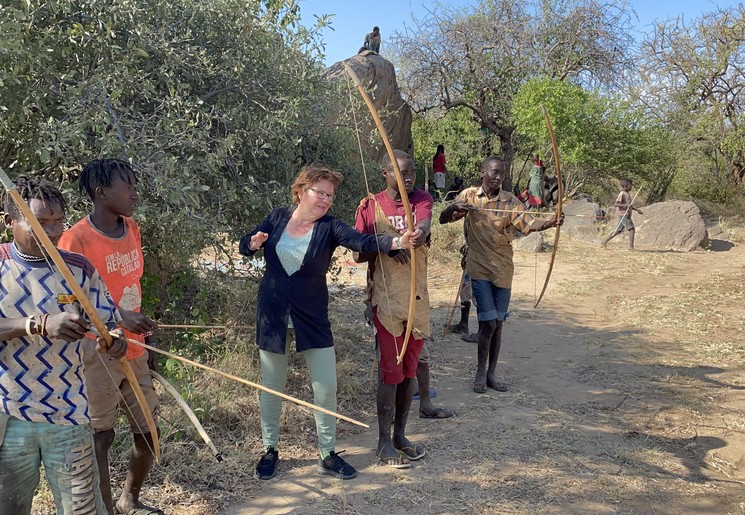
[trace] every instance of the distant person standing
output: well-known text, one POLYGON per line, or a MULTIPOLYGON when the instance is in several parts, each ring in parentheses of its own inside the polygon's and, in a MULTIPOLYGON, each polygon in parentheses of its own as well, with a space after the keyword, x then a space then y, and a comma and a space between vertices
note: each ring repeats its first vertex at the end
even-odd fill
POLYGON ((427 179, 425 182, 425 190, 432 196, 434 201, 440 200, 440 195, 436 188, 432 179, 427 179))
POLYGON ((440 144, 437 147, 435 156, 433 158, 433 171, 435 188, 439 190, 444 190, 446 186, 446 169, 445 162, 446 162, 444 145, 440 144))
POLYGON ((372 32, 366 35, 364 41, 363 46, 360 50, 360 52, 367 50, 372 51, 376 53, 380 53, 381 39, 380 30, 378 26, 374 26, 372 32))
POLYGON ((530 180, 528 188, 527 202, 528 208, 541 208, 544 204, 544 194, 545 168, 538 154, 535 153, 533 165, 530 172, 530 180))

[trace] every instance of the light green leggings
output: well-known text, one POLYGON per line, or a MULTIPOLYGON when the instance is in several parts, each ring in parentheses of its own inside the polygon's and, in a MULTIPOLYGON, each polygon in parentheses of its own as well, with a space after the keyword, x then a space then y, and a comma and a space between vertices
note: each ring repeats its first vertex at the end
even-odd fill
MULTIPOLYGON (((314 393, 314 404, 332 411, 337 410, 336 399, 337 382, 335 352, 334 347, 311 349, 300 353, 304 358, 309 369, 314 393)), ((260 396, 260 405, 262 436, 265 449, 272 447, 278 450, 279 434, 279 424, 283 399, 263 391, 260 396)), ((287 379, 288 361, 288 354, 278 354, 260 350, 260 356, 263 386, 283 393, 287 379)), ((336 436, 336 418, 330 415, 314 411, 321 458, 327 458, 330 452, 335 450, 336 436)))

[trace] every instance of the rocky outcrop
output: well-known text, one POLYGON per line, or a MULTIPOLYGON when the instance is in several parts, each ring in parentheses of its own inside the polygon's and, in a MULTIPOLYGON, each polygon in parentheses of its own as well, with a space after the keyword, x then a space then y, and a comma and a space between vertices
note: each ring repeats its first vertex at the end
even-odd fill
MULTIPOLYGON (((633 213, 632 218, 636 228, 635 247, 658 250, 691 251, 707 245, 708 237, 705 225, 698 208, 693 202, 681 201, 668 201, 642 207, 643 214, 633 213)), ((618 218, 615 214, 615 208, 610 208, 611 215, 607 217, 607 224, 601 224, 603 217, 599 205, 583 198, 564 204, 564 211, 567 216, 562 229, 563 233, 575 240, 593 244, 598 243, 618 226, 618 218)), ((627 240, 626 232, 611 240, 611 246, 627 240)))
POLYGON ((599 217, 600 208, 598 204, 591 202, 585 198, 580 198, 564 204, 563 209, 566 216, 561 232, 575 240, 587 243, 597 243, 600 241, 601 233, 600 223, 603 219, 602 213, 599 217))
MULTIPOLYGON (((374 52, 364 51, 359 54, 340 62, 336 63, 327 70, 325 76, 333 81, 348 80, 343 65, 344 61, 353 69, 366 89, 380 115, 393 147, 411 153, 413 149, 413 141, 411 132, 412 120, 411 107, 403 100, 396 80, 395 69, 392 63, 374 52)), ((377 134, 374 123, 365 106, 360 106, 357 117, 360 128, 363 134, 376 134, 374 138, 362 138, 362 143, 369 156, 378 161, 386 152, 385 148, 377 134)), ((359 100, 359 95, 355 89, 354 98, 359 100)))
POLYGON ((668 250, 688 252, 707 245, 708 241, 708 236, 704 221, 697 206, 691 201, 667 201, 642 207, 643 214, 633 213, 633 220, 636 227, 635 245, 638 247, 649 248, 657 250, 668 250))
POLYGON ((513 240, 513 245, 516 250, 528 253, 536 253, 541 252, 543 246, 544 240, 542 232, 533 232, 526 236, 513 240))

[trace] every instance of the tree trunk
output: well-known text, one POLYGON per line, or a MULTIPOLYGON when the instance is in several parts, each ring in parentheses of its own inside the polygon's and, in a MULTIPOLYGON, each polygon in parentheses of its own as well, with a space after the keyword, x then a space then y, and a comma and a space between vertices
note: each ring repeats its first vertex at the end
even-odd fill
POLYGON ((730 166, 730 174, 731 178, 735 185, 741 184, 745 178, 745 164, 737 161, 733 161, 730 166))
POLYGON ((649 192, 646 197, 646 204, 648 205, 654 203, 663 201, 665 199, 666 193, 676 174, 675 169, 671 166, 665 173, 655 179, 653 183, 650 186, 649 192))
POLYGON ((513 174, 512 165, 515 155, 515 151, 512 138, 515 130, 513 127, 500 127, 496 134, 500 141, 501 153, 506 162, 506 171, 507 173, 502 185, 502 189, 506 191, 512 192, 513 186, 513 174))
MULTIPOLYGON (((478 122, 481 127, 496 135, 500 143, 499 153, 501 153, 501 157, 506 161, 506 176, 503 182, 501 189, 512 192, 512 165, 515 153, 513 142, 513 136, 515 131, 514 127, 501 125, 493 118, 486 119, 476 114, 473 119, 478 122)), ((483 156, 484 159, 489 156, 483 156)))

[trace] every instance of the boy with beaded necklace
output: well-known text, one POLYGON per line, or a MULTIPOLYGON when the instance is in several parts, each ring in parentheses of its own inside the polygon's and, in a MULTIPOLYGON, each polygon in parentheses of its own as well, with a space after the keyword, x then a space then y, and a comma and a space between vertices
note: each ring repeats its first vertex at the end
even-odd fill
MULTIPOLYGON (((99 487, 99 476, 94 456, 86 387, 84 383, 81 341, 90 325, 65 280, 52 266, 51 261, 39 244, 28 222, 8 194, 5 199, 5 224, 12 231, 14 242, 0 245, 0 410, 0 513, 30 514, 34 493, 39 482, 39 466, 43 463, 58 514, 99 514, 106 511, 99 487)), ((65 201, 58 189, 50 184, 21 177, 16 182, 16 188, 55 245, 62 233, 65 216, 65 201)), ((82 256, 62 251, 61 255, 105 323, 114 328, 120 317, 104 283, 90 262, 82 256)), ((116 359, 126 352, 126 342, 117 338, 107 352, 116 359)))

